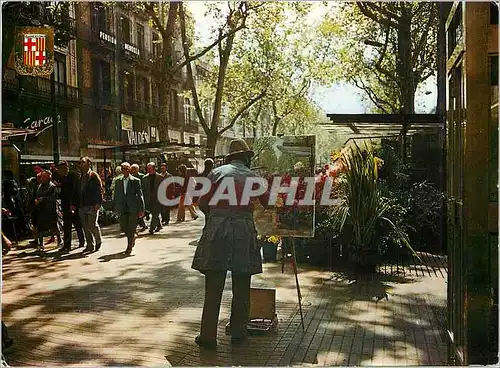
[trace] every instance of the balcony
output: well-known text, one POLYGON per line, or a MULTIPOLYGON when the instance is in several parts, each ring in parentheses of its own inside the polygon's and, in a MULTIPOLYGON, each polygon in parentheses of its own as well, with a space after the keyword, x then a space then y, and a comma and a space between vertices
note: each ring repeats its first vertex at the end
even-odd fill
MULTIPOLYGON (((14 70, 6 69, 3 79, 3 87, 4 91, 14 92, 17 94, 22 92, 24 96, 28 96, 35 99, 50 100, 52 96, 51 89, 51 83, 50 79, 38 77, 24 76, 21 81, 19 77, 14 70)), ((77 104, 81 103, 81 99, 80 89, 63 83, 55 82, 55 97, 59 103, 73 104, 77 104)))

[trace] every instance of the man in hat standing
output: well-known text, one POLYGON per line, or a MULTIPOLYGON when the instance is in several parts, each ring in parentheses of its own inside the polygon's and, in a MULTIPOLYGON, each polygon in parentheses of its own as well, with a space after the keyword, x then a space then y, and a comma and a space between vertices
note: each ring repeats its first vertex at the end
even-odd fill
MULTIPOLYGON (((194 341, 199 345, 206 348, 216 348, 217 326, 220 307, 227 271, 231 271, 233 296, 230 321, 231 331, 231 344, 237 344, 244 342, 247 337, 247 325, 249 317, 250 293, 251 276, 262 272, 262 262, 252 212, 253 208, 251 200, 248 204, 240 203, 236 206, 231 206, 227 200, 219 200, 216 204, 209 203, 218 186, 225 178, 231 178, 235 183, 236 198, 241 198, 245 182, 249 177, 258 177, 250 169, 250 162, 254 154, 243 139, 237 139, 230 142, 229 153, 226 157, 226 164, 212 170, 208 176, 212 184, 211 190, 199 199, 199 207, 206 215, 206 224, 196 250, 192 267, 205 275, 205 298, 201 324, 201 331, 194 341)), ((263 205, 267 206, 267 196, 263 195, 258 198, 263 205)))
POLYGON ((71 251, 72 226, 74 225, 79 242, 79 247, 83 247, 85 240, 79 213, 80 195, 80 179, 76 173, 69 171, 68 163, 65 160, 56 164, 57 176, 55 178, 60 184, 61 191, 60 195, 63 218, 64 245, 60 252, 67 252, 71 251))

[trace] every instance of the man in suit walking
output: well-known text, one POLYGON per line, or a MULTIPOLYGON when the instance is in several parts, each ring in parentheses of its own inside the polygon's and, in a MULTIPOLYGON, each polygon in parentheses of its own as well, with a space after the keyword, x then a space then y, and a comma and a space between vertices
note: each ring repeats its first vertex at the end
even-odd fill
POLYGON ((156 165, 153 161, 147 164, 147 170, 148 174, 144 176, 141 180, 143 190, 145 206, 146 210, 151 214, 151 220, 149 233, 152 234, 161 230, 162 227, 160 221, 159 217, 162 210, 162 205, 158 200, 158 196, 157 194, 160 183, 164 180, 163 176, 156 172, 156 165))
MULTIPOLYGON (((141 182, 145 175, 141 171, 140 173, 140 168, 138 164, 132 164, 130 167, 130 174, 136 178, 138 178, 141 182)), ((147 227, 144 220, 144 217, 142 217, 138 219, 138 224, 141 228, 140 227, 140 231, 144 231, 147 230, 147 227)), ((147 218, 148 217, 150 216, 146 214, 147 218)))
POLYGON ((138 219, 143 217, 145 208, 143 193, 141 185, 141 180, 131 175, 130 174, 130 165, 127 161, 121 164, 123 176, 117 179, 115 190, 115 211, 120 214, 121 225, 127 236, 127 248, 125 252, 126 254, 130 254, 135 244, 135 232, 137 225, 138 219))
POLYGON ((69 171, 68 163, 65 161, 61 161, 56 165, 57 171, 57 175, 56 179, 60 182, 61 188, 61 204, 63 215, 64 246, 61 250, 61 252, 67 252, 71 251, 72 225, 74 225, 79 242, 79 247, 83 247, 85 243, 85 239, 79 214, 80 200, 80 179, 76 173, 69 171))

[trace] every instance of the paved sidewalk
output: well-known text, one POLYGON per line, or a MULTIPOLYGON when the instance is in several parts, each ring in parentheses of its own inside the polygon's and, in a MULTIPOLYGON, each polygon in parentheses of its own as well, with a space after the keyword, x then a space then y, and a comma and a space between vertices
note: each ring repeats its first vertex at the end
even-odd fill
POLYGON ((99 252, 83 257, 79 249, 59 258, 56 251, 49 251, 44 255, 21 245, 3 258, 3 319, 16 343, 4 355, 11 366, 28 365, 101 366, 108 365, 145 366, 318 365, 446 365, 446 346, 441 339, 440 317, 444 312, 446 290, 445 277, 411 274, 405 278, 391 278, 359 284, 350 282, 328 272, 301 266, 299 278, 304 298, 305 332, 301 329, 294 278, 289 264, 282 275, 280 264, 265 264, 264 273, 253 278, 252 287, 277 288, 278 333, 253 337, 243 346, 233 348, 223 330, 229 316, 231 296, 229 276, 224 291, 219 330, 219 345, 216 352, 208 352, 198 347, 193 340, 198 333, 204 294, 203 276, 190 268, 196 240, 200 235, 203 222, 202 217, 196 221, 170 225, 154 236, 144 235, 139 238, 131 256, 123 256, 127 240, 116 235, 116 227, 104 229, 105 242, 99 252))

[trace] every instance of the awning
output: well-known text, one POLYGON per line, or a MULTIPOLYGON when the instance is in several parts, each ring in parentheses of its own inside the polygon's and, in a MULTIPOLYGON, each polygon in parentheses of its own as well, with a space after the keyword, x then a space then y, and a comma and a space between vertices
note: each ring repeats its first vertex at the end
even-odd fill
POLYGON ((33 129, 17 128, 14 127, 13 124, 7 123, 6 124, 2 124, 1 132, 2 140, 7 140, 13 137, 15 137, 24 136, 25 138, 29 135, 35 134, 39 131, 33 129))
POLYGON ((105 151, 110 151, 114 154, 121 153, 125 153, 137 155, 157 155, 166 154, 187 153, 194 152, 198 155, 201 155, 205 148, 200 145, 194 144, 181 143, 171 142, 154 142, 150 143, 133 145, 128 145, 109 147, 103 147, 102 149, 105 151))
POLYGON ((356 135, 369 137, 373 138, 378 137, 382 138, 388 136, 392 136, 401 134, 406 130, 406 135, 412 135, 418 132, 430 131, 435 132, 436 130, 443 129, 444 126, 437 114, 409 114, 405 115, 401 114, 326 114, 331 122, 321 124, 322 128, 328 131, 349 135, 355 134, 356 135))

